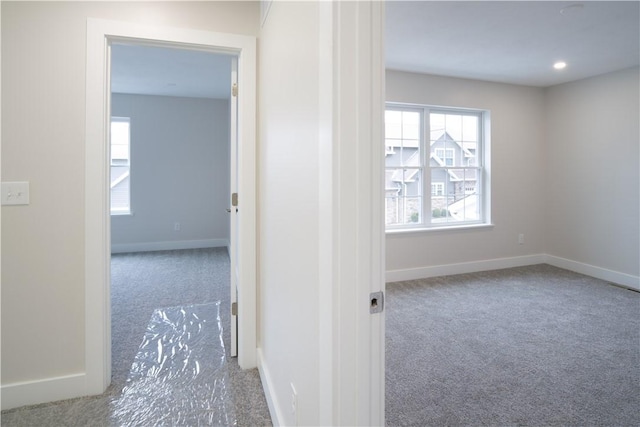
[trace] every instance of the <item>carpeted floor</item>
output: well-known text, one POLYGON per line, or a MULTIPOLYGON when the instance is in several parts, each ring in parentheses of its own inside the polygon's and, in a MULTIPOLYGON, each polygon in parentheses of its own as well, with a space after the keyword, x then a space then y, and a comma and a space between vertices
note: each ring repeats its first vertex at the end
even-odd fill
MULTIPOLYGON (((602 281, 545 265, 387 284, 386 407, 388 426, 640 426, 640 294, 610 285, 602 281)), ((112 298, 113 378, 111 386, 104 395, 6 411, 2 413, 2 426, 106 426, 112 414, 114 400, 120 395, 154 309, 220 301, 224 346, 229 348, 229 315, 228 258, 224 248, 114 255, 112 262, 112 298)), ((240 426, 271 425, 257 370, 242 371, 234 359, 228 358, 229 379, 234 411, 240 426)))
POLYGON ((640 293, 607 284, 602 281, 546 265, 535 266, 387 284, 386 377, 386 421, 390 426, 640 426, 640 293))
POLYGON ((103 395, 15 409, 2 412, 2 426, 105 426, 110 424, 115 402, 120 396, 150 320, 155 309, 194 304, 205 304, 221 301, 220 312, 223 329, 223 340, 226 351, 230 394, 238 426, 263 426, 272 425, 257 369, 243 371, 239 367, 235 358, 230 358, 228 352, 230 344, 229 323, 229 259, 225 248, 166 251, 112 255, 112 384, 103 395))

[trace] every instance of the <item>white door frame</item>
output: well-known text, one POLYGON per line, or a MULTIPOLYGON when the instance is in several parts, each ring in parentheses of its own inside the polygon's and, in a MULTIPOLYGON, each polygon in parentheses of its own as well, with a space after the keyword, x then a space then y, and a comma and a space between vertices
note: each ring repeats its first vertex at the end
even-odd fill
POLYGON ((323 63, 328 69, 321 70, 321 105, 326 114, 321 116, 323 126, 331 128, 333 134, 324 137, 319 159, 322 173, 320 243, 322 281, 333 285, 320 287, 320 335, 321 339, 320 378, 321 399, 319 425, 381 426, 385 425, 385 313, 370 314, 370 294, 385 290, 384 171, 384 137, 383 130, 385 81, 384 70, 384 2, 372 1, 322 2, 320 7, 324 34, 332 43, 321 44, 324 56, 332 59, 323 63))
POLYGON ((334 175, 336 182, 334 205, 338 207, 333 253, 338 254, 334 260, 337 288, 334 289, 334 304, 339 323, 338 336, 334 338, 334 347, 342 350, 335 394, 341 397, 331 425, 385 426, 385 312, 370 314, 370 296, 372 292, 385 291, 384 174, 384 136, 383 132, 384 102, 384 1, 334 2, 334 111, 334 154, 337 158, 334 175))
POLYGON ((107 164, 109 149, 107 136, 110 110, 109 52, 111 41, 129 40, 138 43, 199 49, 217 53, 234 54, 238 56, 238 192, 242 201, 242 213, 238 217, 239 228, 238 245, 239 278, 238 291, 238 363, 242 369, 256 367, 256 192, 255 188, 256 164, 256 41, 255 37, 195 30, 151 26, 132 23, 94 19, 87 20, 85 183, 85 361, 86 395, 102 394, 111 382, 110 250, 109 171, 107 164))
POLYGON ((229 275, 230 279, 230 324, 230 356, 237 357, 238 353, 238 319, 237 312, 234 311, 234 305, 237 305, 238 264, 237 260, 238 256, 238 210, 237 203, 234 203, 234 198, 233 194, 238 192, 238 106, 237 97, 234 93, 233 86, 237 87, 238 81, 238 61, 235 56, 231 61, 231 84, 232 86, 229 104, 229 113, 231 126, 229 131, 230 139, 230 154, 229 158, 230 170, 230 180, 228 204, 229 218, 229 241, 228 250, 230 261, 229 275))

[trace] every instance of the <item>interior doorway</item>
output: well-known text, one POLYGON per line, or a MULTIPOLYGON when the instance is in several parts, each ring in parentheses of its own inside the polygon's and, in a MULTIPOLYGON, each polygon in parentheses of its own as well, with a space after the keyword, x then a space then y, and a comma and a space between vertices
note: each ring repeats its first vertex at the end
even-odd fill
POLYGON ((230 275, 229 261, 235 262, 236 239, 230 239, 230 225, 236 226, 238 221, 229 221, 237 213, 228 208, 236 183, 235 144, 237 113, 231 110, 233 77, 235 56, 198 50, 120 42, 111 44, 110 154, 108 164, 110 179, 111 280, 110 285, 112 349, 112 382, 117 389, 124 383, 136 351, 154 310, 170 306, 190 307, 191 305, 220 302, 225 347, 231 356, 237 355, 235 317, 230 316, 230 275))
POLYGON ((243 88, 237 100, 238 104, 237 166, 238 190, 243 196, 244 203, 237 219, 237 234, 238 238, 237 247, 239 316, 238 331, 240 338, 238 348, 238 362, 241 367, 254 367, 256 347, 255 304, 255 202, 255 140, 255 38, 251 37, 179 29, 142 26, 136 24, 89 19, 87 29, 87 111, 86 124, 87 134, 85 190, 86 312, 86 356, 87 394, 103 393, 111 378, 110 295, 110 198, 109 143, 109 126, 111 114, 111 88, 110 73, 111 49, 114 44, 134 44, 159 47, 168 47, 230 55, 238 58, 238 86, 243 88))
POLYGON ((114 42, 111 46, 110 151, 109 159, 111 207, 111 253, 223 246, 229 245, 229 215, 225 209, 230 201, 231 169, 236 169, 230 154, 230 130, 237 127, 229 122, 236 119, 236 114, 230 114, 231 92, 231 64, 234 57, 230 55, 172 47, 142 45, 133 43, 114 42))

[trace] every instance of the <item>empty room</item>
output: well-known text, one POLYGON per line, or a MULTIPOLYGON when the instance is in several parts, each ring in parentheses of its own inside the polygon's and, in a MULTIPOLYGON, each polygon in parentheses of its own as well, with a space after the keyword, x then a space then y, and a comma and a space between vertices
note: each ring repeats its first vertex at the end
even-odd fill
POLYGON ((111 45, 111 157, 110 161, 111 225, 111 287, 112 378, 109 394, 117 396, 113 410, 117 419, 146 424, 163 417, 174 420, 181 419, 208 424, 230 424, 239 419, 242 424, 264 423, 268 416, 266 403, 260 394, 260 384, 256 371, 242 372, 231 350, 230 276, 231 154, 231 125, 232 56, 203 51, 124 43, 111 45), (182 388, 183 402, 200 409, 210 407, 209 397, 216 396, 218 402, 232 401, 227 394, 251 391, 256 397, 250 405, 223 404, 212 410, 191 415, 188 409, 153 392, 162 383, 182 388), (157 363, 165 353, 174 354, 172 363, 157 363), (140 393, 145 394, 147 411, 139 411, 140 393), (155 376, 158 382, 154 387, 140 378, 155 376), (223 359, 211 359, 207 354, 225 354, 223 359), (226 389, 214 388, 216 382, 226 384, 226 389))
MULTIPOLYGON (((2 233, 1 425, 316 425, 320 426, 637 425, 639 421, 640 235, 638 2, 263 1, 250 1, 0 2, 2 110, 2 233), (135 44, 228 55, 238 60, 238 85, 211 99, 186 93, 126 91, 109 81, 110 53, 135 44), (196 354, 202 341, 204 353, 223 367, 221 377, 192 357, 177 365, 174 354, 196 354), (194 380, 175 388, 160 366, 188 373, 194 380), (202 401, 184 393, 192 387, 209 395, 202 401)), ((161 85, 166 92, 183 88, 182 82, 165 76, 161 85)), ((145 55, 134 51, 131 63, 145 55)))
POLYGON ((386 419, 388 425, 636 425, 640 420, 640 387, 639 208, 639 15, 638 2, 388 2, 386 8, 386 47, 385 192, 387 287, 386 419))

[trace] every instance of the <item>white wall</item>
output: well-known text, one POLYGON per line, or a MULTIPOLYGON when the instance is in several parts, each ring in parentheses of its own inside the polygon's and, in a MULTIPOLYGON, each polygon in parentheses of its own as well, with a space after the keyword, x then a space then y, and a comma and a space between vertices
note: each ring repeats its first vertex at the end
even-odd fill
MULTIPOLYGON (((34 381, 36 386, 48 379, 83 373, 85 368, 84 305, 84 177, 86 30, 89 17, 257 36, 259 24, 259 4, 250 2, 2 2, 2 142, 2 181, 30 180, 31 202, 28 206, 2 207, 2 364, 3 406, 8 392, 26 382, 34 381)), ((66 391, 55 388, 51 395, 63 395, 66 391)))
POLYGON ((640 273, 640 196, 639 77, 639 69, 635 68, 549 88, 545 94, 547 134, 545 217, 546 252, 550 255, 636 277, 636 284, 640 273))
POLYGON ((258 362, 274 421, 282 425, 384 425, 384 314, 369 314, 370 292, 384 290, 382 193, 378 184, 383 182, 382 164, 383 70, 383 3, 364 2, 273 2, 259 39, 259 271, 260 297, 258 362), (291 383, 297 391, 297 415, 291 411, 291 383))
POLYGON ((387 71, 387 101, 485 109, 491 111, 492 227, 478 229, 417 232, 405 234, 387 234, 387 279, 391 281, 545 262, 634 288, 640 289, 639 170, 639 77, 635 68, 544 89, 391 71, 387 71), (520 232, 526 236, 524 245, 517 245, 517 236, 520 232))
POLYGON ((260 36, 259 45, 259 194, 259 263, 260 307, 259 328, 262 369, 270 379, 267 383, 279 422, 285 425, 315 425, 319 417, 319 387, 318 293, 319 283, 317 230, 319 221, 318 209, 319 69, 319 7, 317 3, 307 2, 284 3, 274 2, 260 36), (291 396, 290 382, 294 384, 298 394, 298 421, 289 410, 291 396))
POLYGON ((167 249, 192 246, 225 246, 229 237, 229 216, 225 209, 229 207, 229 104, 227 100, 157 96, 114 94, 112 98, 112 116, 131 117, 131 203, 133 215, 116 215, 111 217, 112 250, 121 251, 143 249, 167 249), (174 222, 180 222, 180 231, 174 231, 174 222))
POLYGON ((544 91, 537 88, 417 74, 388 70, 386 76, 386 101, 444 106, 483 109, 491 111, 491 206, 493 227, 461 230, 437 230, 404 234, 386 234, 386 257, 388 278, 395 279, 422 277, 452 272, 457 269, 436 269, 441 266, 463 263, 477 263, 469 268, 479 268, 478 261, 518 257, 530 257, 544 252, 544 216, 547 210, 544 204, 544 183, 542 177, 545 161, 544 139, 545 135, 544 114, 544 91), (520 233, 525 234, 525 245, 518 245, 517 238, 520 233))

